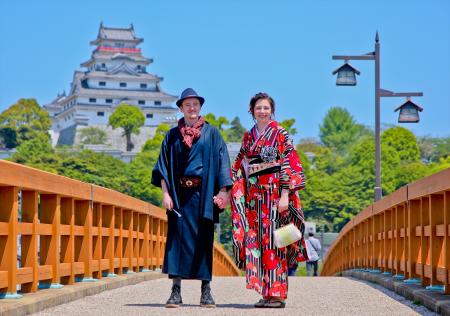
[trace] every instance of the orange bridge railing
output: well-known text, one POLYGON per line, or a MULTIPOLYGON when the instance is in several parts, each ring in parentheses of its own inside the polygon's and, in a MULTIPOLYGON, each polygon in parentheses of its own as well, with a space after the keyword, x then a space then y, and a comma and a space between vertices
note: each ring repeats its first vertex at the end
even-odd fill
MULTIPOLYGON (((160 269, 162 265, 166 239, 167 223, 165 211, 158 207, 112 190, 74 180, 10 162, 0 160, 0 296, 7 297, 17 296, 18 284, 22 293, 37 291, 40 287, 59 287, 63 284, 72 284, 79 280, 94 281, 103 277, 126 273, 160 269)), ((214 244, 214 254, 213 273, 217 276, 236 276, 240 273, 233 261, 226 253, 219 244, 214 244)))
POLYGON ((388 196, 364 209, 345 226, 332 246, 325 261, 321 274, 326 276, 336 274, 345 270, 360 268, 373 272, 382 272, 393 275, 401 279, 444 290, 446 294, 450 294, 450 168, 422 179, 401 188, 388 196))

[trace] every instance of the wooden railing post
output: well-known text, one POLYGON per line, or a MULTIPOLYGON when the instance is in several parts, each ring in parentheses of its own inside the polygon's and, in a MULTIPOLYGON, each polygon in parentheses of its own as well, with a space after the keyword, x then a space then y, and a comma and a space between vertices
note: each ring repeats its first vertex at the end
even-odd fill
POLYGON ((74 284, 75 280, 75 272, 74 268, 75 256, 75 235, 74 231, 75 223, 75 217, 74 212, 75 206, 73 198, 61 198, 61 226, 64 227, 64 233, 65 234, 61 233, 61 255, 60 259, 61 273, 61 284, 74 284))
POLYGON ((53 194, 40 194, 40 223, 43 228, 40 243, 40 265, 44 265, 51 266, 51 279, 43 279, 45 282, 39 284, 40 288, 61 288, 60 279, 59 266, 60 262, 59 258, 60 242, 60 196, 53 194), (48 226, 44 225, 41 224, 48 224, 48 226))
POLYGON ((22 223, 31 223, 31 235, 22 235, 21 242, 21 266, 33 269, 32 270, 32 281, 21 285, 22 293, 33 292, 37 291, 38 285, 38 261, 37 257, 38 251, 37 225, 38 223, 38 193, 35 191, 22 191, 22 208, 21 219, 22 223))
POLYGON ((81 280, 86 282, 95 281, 93 278, 91 260, 92 262, 92 247, 93 243, 92 228, 92 210, 91 201, 76 201, 75 214, 76 219, 78 218, 79 222, 83 228, 83 234, 76 242, 80 251, 79 255, 79 259, 83 264, 84 269, 82 275, 83 276, 81 280))
POLYGON ((429 217, 430 215, 430 254, 431 276, 430 284, 435 288, 441 288, 446 282, 446 276, 447 272, 444 265, 445 251, 443 247, 444 245, 444 240, 446 233, 446 228, 444 222, 444 194, 432 194, 430 197, 429 217))
POLYGON ((421 240, 422 236, 421 229, 421 200, 411 200, 408 204, 408 225, 407 229, 408 243, 408 254, 407 271, 409 280, 418 280, 422 276, 421 251, 421 240))
POLYGON ((446 191, 444 197, 444 232, 445 234, 443 246, 444 252, 444 265, 446 282, 445 290, 445 294, 450 294, 450 237, 450 191, 446 191))
POLYGON ((143 244, 141 247, 140 255, 143 259, 143 266, 142 271, 145 272, 150 271, 151 262, 150 251, 150 227, 149 222, 150 220, 150 216, 146 214, 142 215, 141 215, 139 223, 144 236, 143 240, 143 244))
POLYGON ((116 276, 114 273, 114 239, 115 241, 114 234, 115 230, 114 223, 114 207, 111 205, 102 205, 102 227, 109 232, 104 237, 102 234, 102 259, 108 260, 108 266, 106 274, 107 277, 111 277, 116 276))
POLYGON ((123 234, 123 222, 122 209, 118 207, 115 207, 114 212, 115 220, 114 218, 115 224, 115 260, 115 274, 122 274, 124 270, 123 261, 123 242, 122 238, 123 234))
POLYGON ((102 279, 102 269, 101 265, 102 253, 102 205, 99 203, 94 203, 93 212, 93 224, 92 228, 93 238, 93 254, 92 267, 93 271, 92 272, 95 279, 102 279))
POLYGON ((17 187, 0 187, 0 222, 2 225, 2 230, 8 234, 0 236, 0 250, 2 251, 0 254, 0 285, 0 297, 5 298, 17 298, 21 296, 17 292, 17 247, 18 225, 18 191, 17 187))
POLYGON ((421 198, 421 221, 420 225, 421 243, 421 254, 419 263, 421 267, 422 282, 422 286, 427 286, 431 285, 431 280, 430 251, 430 233, 429 210, 429 197, 427 196, 421 198))

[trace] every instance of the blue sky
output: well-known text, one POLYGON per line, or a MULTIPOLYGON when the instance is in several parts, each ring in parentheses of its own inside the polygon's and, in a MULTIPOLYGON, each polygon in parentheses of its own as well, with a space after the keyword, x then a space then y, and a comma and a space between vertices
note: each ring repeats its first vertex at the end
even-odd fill
MULTIPOLYGON (((272 95, 277 103, 276 116, 278 120, 295 118, 298 132, 294 139, 318 136, 320 123, 329 108, 333 106, 346 107, 358 122, 374 127, 374 62, 356 61, 351 63, 362 72, 356 87, 336 87, 332 71, 341 65, 330 57, 335 54, 363 54, 374 50, 375 31, 379 30, 381 47, 381 87, 398 92, 423 91, 425 97, 413 99, 425 108, 419 124, 404 125, 418 135, 450 136, 450 1, 388 0, 371 1, 343 0, 339 1, 285 0, 172 1, 166 0, 138 1, 96 1, 92 0, 64 1, 0 1, 0 112, 22 97, 35 97, 42 106, 52 100, 58 92, 68 91, 74 69, 80 69, 80 63, 88 60, 93 49, 88 43, 96 37, 100 22, 112 27, 126 27, 133 22, 137 36, 145 38, 141 46, 145 56, 155 59, 147 71, 165 77, 161 87, 168 93, 178 95, 186 87, 192 87, 207 99, 202 111, 225 116, 230 119, 239 115, 244 126, 249 129, 253 123, 247 111, 249 99, 257 92, 265 91, 272 95)), ((382 123, 396 125, 398 115, 392 111, 403 102, 403 98, 384 98, 381 103, 382 123)))

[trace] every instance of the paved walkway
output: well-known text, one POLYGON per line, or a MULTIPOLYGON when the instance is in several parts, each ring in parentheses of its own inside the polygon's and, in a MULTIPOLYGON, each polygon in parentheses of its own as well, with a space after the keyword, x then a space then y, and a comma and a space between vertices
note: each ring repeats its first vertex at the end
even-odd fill
POLYGON ((164 309, 164 304, 168 297, 171 286, 171 281, 164 279, 153 280, 104 292, 77 300, 67 304, 48 309, 33 315, 78 315, 82 316, 95 315, 189 315, 246 315, 382 315, 418 315, 414 310, 391 298, 385 294, 362 282, 342 277, 321 277, 317 278, 297 277, 290 278, 289 289, 289 296, 285 309, 255 309, 252 304, 260 298, 255 291, 245 289, 243 278, 237 278, 215 277, 212 283, 213 294, 218 307, 214 309, 207 309, 199 307, 200 290, 200 281, 182 281, 182 294, 184 305, 177 309, 164 309))

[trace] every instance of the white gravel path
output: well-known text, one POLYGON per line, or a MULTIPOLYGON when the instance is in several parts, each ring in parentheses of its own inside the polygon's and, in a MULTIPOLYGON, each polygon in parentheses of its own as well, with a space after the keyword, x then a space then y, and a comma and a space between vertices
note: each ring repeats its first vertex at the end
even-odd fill
POLYGON ((160 279, 143 282, 139 284, 103 292, 97 295, 87 297, 67 304, 54 307, 32 315, 78 315, 82 316, 95 315, 204 315, 247 315, 382 315, 420 315, 421 311, 417 312, 410 307, 394 299, 372 286, 360 281, 342 277, 290 277, 289 282, 289 295, 285 309, 256 309, 252 306, 260 297, 255 291, 245 289, 245 278, 237 278, 215 277, 212 283, 212 289, 217 305, 216 309, 207 309, 199 307, 200 291, 200 281, 182 281, 182 294, 184 305, 176 309, 165 309, 164 304, 170 293, 171 281, 167 279, 160 279))

